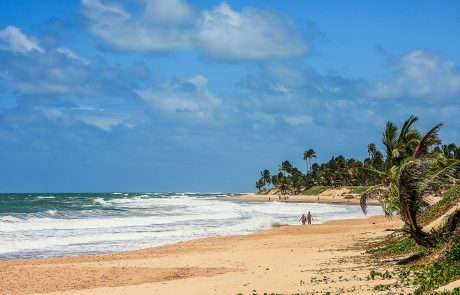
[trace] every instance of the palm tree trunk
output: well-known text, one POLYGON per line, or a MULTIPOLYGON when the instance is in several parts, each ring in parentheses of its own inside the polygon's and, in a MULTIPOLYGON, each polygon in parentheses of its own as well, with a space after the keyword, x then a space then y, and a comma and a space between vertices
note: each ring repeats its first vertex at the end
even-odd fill
POLYGON ((419 228, 418 227, 415 231, 411 231, 411 236, 415 241, 417 244, 428 248, 432 248, 436 246, 437 244, 437 240, 435 236, 433 234, 425 232, 419 228))

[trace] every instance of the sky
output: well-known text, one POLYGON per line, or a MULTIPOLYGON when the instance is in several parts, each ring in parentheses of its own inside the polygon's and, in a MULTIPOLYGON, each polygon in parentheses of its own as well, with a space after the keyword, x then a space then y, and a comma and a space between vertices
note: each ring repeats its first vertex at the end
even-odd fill
POLYGON ((339 154, 360 159, 367 157, 367 144, 374 142, 381 148, 380 137, 386 121, 393 121, 399 125, 410 115, 419 116, 417 127, 424 132, 440 121, 446 123, 440 135, 445 142, 460 143, 460 1, 272 1, 114 0, 75 0, 61 1, 1 0, 0 5, 0 192, 222 191, 253 192, 259 171, 266 168, 276 171, 281 160, 290 160, 303 171, 307 168, 301 154, 311 147, 318 153, 317 162, 324 162, 339 154))

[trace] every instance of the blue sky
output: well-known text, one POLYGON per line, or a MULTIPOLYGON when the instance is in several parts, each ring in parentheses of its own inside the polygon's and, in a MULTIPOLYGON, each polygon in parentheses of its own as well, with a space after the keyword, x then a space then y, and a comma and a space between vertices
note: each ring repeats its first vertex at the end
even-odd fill
POLYGON ((367 155, 366 144, 378 141, 385 122, 391 120, 399 123, 413 113, 421 118, 417 126, 423 130, 441 121, 446 123, 441 135, 445 141, 459 143, 460 111, 460 5, 458 1, 260 1, 110 0, 48 1, 2 0, 0 8, 0 191, 253 191, 258 172, 264 168, 275 170, 282 160, 289 159, 303 170, 302 152, 314 147, 321 162, 339 154, 362 159, 367 155))

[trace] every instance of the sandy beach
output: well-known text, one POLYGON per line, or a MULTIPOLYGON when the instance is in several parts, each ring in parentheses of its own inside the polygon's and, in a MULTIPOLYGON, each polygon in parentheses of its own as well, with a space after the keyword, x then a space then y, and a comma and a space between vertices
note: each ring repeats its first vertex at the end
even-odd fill
POLYGON ((378 270, 379 266, 371 263, 358 245, 363 241, 383 236, 390 232, 385 229, 395 229, 401 227, 401 221, 397 219, 387 219, 382 216, 370 217, 372 218, 329 221, 323 224, 306 226, 284 226, 253 234, 241 236, 207 238, 160 247, 109 255, 21 260, 0 261, 0 294, 141 294, 247 294, 280 293, 284 294, 327 291, 354 294, 373 294, 372 286, 381 283, 377 280, 367 281, 366 277, 372 269, 378 270))
MULTIPOLYGON (((250 194, 232 197, 228 197, 224 198, 225 200, 240 201, 260 201, 264 202, 271 201, 292 202, 311 203, 343 204, 360 205, 360 196, 356 194, 357 195, 352 195, 348 194, 348 189, 344 188, 338 188, 336 189, 329 189, 317 195, 290 195, 286 198, 277 194, 250 194)), ((380 205, 378 201, 374 199, 368 200, 368 205, 380 205)))

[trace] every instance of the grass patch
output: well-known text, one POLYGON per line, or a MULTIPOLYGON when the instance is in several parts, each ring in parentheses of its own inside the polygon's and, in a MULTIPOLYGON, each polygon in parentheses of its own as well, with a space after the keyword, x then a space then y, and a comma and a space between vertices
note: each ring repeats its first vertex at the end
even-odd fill
POLYGON ((444 193, 442 199, 437 203, 427 208, 427 210, 421 214, 419 222, 423 225, 425 225, 438 218, 451 208, 460 202, 460 185, 456 185, 444 193))
POLYGON ((349 189, 349 193, 352 194, 362 194, 371 188, 373 186, 348 186, 345 188, 349 189))
POLYGON ((420 268, 414 271, 414 275, 413 284, 420 286, 415 290, 414 294, 425 294, 432 290, 445 285, 460 278, 460 237, 458 237, 453 239, 451 246, 442 259, 431 264, 420 268))
POLYGON ((403 254, 411 252, 421 252, 426 251, 424 247, 417 245, 415 241, 409 237, 405 237, 400 239, 387 241, 385 244, 377 248, 371 249, 367 251, 371 254, 386 256, 384 255, 392 255, 403 254))
POLYGON ((302 192, 302 194, 307 195, 318 195, 327 190, 331 188, 330 186, 314 186, 302 192))

